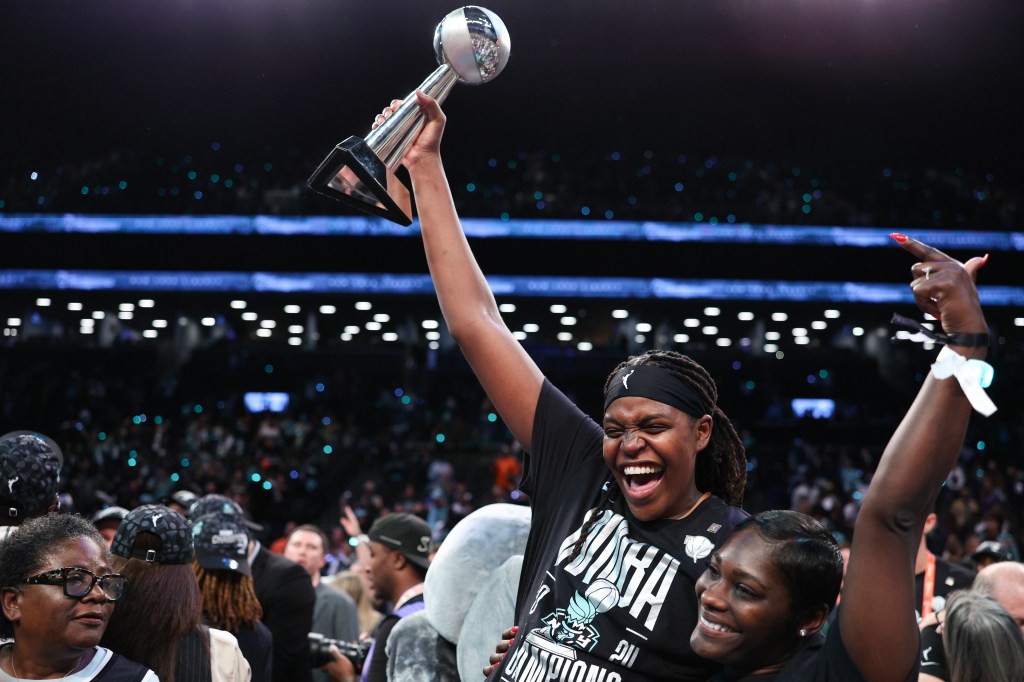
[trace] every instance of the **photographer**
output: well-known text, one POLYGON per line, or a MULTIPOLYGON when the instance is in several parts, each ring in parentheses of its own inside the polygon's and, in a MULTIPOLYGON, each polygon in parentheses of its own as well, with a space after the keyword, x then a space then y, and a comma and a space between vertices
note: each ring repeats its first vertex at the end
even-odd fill
MULTIPOLYGON (((367 655, 360 678, 363 682, 387 682, 387 663, 386 644, 391 631, 400 619, 423 609, 423 583, 429 563, 429 553, 431 536, 429 526, 420 518, 410 514, 399 513, 382 517, 375 522, 368 533, 369 547, 371 555, 368 572, 374 591, 379 599, 393 605, 391 610, 381 621, 374 634, 374 642, 367 655)), ((334 659, 322 668, 334 681, 351 682, 357 679, 355 664, 332 645, 330 651, 334 659)))

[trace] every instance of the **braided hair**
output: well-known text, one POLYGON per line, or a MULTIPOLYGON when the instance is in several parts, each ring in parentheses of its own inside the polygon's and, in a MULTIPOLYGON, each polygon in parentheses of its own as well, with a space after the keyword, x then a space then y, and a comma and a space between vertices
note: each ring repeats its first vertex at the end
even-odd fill
POLYGON ((234 633, 243 628, 254 628, 257 622, 261 620, 263 611, 254 591, 252 578, 235 572, 223 569, 206 569, 199 565, 198 561, 193 560, 193 564, 202 597, 203 613, 213 626, 234 633))
MULTIPOLYGON (((717 386, 705 368, 688 356, 669 350, 650 350, 640 355, 631 357, 617 366, 609 375, 604 385, 606 395, 612 380, 620 370, 627 367, 645 365, 653 365, 664 369, 697 392, 704 404, 709 406, 713 424, 712 432, 707 446, 698 455, 695 468, 695 483, 698 490, 710 492, 732 506, 741 507, 746 480, 747 463, 743 444, 730 420, 717 405, 718 393, 717 386)), ((609 481, 596 509, 591 510, 569 557, 570 561, 575 560, 581 551, 591 530, 600 516, 600 511, 617 491, 617 486, 609 481)))

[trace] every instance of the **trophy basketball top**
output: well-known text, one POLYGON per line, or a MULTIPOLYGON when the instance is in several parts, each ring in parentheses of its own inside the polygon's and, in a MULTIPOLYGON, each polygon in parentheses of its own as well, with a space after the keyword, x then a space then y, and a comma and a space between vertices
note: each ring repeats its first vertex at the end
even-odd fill
POLYGON ((492 11, 476 6, 466 6, 451 12, 437 25, 434 37, 434 48, 438 62, 449 66, 456 74, 460 82, 472 85, 486 83, 498 75, 506 65, 510 51, 510 37, 502 20, 492 11))

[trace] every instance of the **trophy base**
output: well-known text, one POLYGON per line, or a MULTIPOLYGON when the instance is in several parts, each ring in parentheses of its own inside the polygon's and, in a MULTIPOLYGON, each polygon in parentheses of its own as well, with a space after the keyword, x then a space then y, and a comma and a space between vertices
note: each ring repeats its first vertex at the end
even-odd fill
POLYGON ((410 191, 386 166, 362 138, 352 136, 337 145, 306 182, 307 186, 315 192, 360 210, 381 216, 393 222, 406 226, 412 223, 410 191))

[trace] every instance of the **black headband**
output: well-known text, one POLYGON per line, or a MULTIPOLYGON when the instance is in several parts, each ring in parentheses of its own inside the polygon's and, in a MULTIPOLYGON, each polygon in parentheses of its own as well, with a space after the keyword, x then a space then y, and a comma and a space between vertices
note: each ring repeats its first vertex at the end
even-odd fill
POLYGON ((705 405, 699 393, 686 383, 665 369, 655 365, 646 364, 625 367, 613 377, 606 394, 604 409, 606 410, 614 400, 625 397, 639 397, 648 398, 674 407, 691 416, 698 418, 711 412, 712 408, 705 405))

